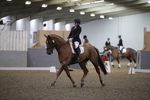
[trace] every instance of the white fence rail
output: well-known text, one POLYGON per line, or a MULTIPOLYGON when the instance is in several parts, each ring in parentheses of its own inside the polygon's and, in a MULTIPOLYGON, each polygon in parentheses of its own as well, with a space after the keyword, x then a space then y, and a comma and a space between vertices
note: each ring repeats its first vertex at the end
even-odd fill
POLYGON ((27 47, 28 41, 27 42, 28 37, 27 36, 27 32, 23 31, 1 31, 0 34, 0 50, 5 50, 20 51, 27 51, 27 47))

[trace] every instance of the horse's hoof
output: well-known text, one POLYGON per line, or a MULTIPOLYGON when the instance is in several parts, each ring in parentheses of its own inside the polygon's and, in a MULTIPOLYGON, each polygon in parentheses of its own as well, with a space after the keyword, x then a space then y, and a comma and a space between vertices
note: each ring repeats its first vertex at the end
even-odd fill
POLYGON ((131 66, 127 65, 127 69, 128 68, 131 66))
POLYGON ((73 86, 74 88, 78 86, 74 84, 73 86))
POLYGON ((54 87, 55 85, 55 83, 51 83, 51 86, 54 87))
POLYGON ((81 83, 81 89, 84 85, 84 83, 81 83))
POLYGON ((102 84, 103 88, 105 85, 103 82, 102 84))
POLYGON ((73 69, 69 69, 69 71, 75 71, 73 69))

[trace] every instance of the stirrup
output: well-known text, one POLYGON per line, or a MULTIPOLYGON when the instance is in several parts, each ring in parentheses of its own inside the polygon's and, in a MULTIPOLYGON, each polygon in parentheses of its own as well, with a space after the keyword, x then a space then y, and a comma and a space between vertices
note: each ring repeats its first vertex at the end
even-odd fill
POLYGON ((78 63, 80 60, 80 58, 78 56, 77 59, 78 63))

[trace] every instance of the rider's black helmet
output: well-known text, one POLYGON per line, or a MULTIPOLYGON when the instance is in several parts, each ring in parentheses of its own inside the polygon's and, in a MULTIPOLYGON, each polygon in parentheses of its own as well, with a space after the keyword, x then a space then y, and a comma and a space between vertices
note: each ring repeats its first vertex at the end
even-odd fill
POLYGON ((86 36, 85 34, 83 37, 84 39, 88 37, 86 36))
POLYGON ((119 38, 121 38, 121 35, 118 35, 119 38))
POLYGON ((74 23, 80 24, 80 19, 74 19, 74 23))

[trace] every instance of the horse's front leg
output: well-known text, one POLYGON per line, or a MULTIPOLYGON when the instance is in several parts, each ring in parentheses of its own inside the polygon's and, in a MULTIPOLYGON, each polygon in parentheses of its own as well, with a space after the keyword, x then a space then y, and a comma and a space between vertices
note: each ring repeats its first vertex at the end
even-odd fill
POLYGON ((120 63, 119 58, 117 58, 118 66, 118 68, 121 68, 121 64, 120 63))
POLYGON ((86 67, 86 62, 82 62, 84 63, 79 63, 80 66, 83 71, 84 74, 83 75, 81 79, 81 87, 85 86, 84 85, 84 80, 88 73, 89 72, 87 68, 86 67))
POLYGON ((68 77, 71 81, 73 85, 73 87, 76 87, 75 81, 73 80, 71 76, 69 71, 68 66, 64 65, 63 64, 63 69, 64 69, 68 77))
POLYGON ((129 60, 129 64, 128 62, 127 67, 131 67, 130 66, 132 63, 132 59, 129 57, 126 58, 129 60))
POLYGON ((111 65, 114 69, 114 62, 113 64, 114 57, 113 59, 112 55, 110 55, 110 60, 109 60, 111 63, 111 65))
POLYGON ((56 78, 54 81, 54 82, 51 83, 51 86, 55 86, 56 82, 58 78, 62 72, 63 71, 63 67, 61 67, 57 73, 56 78))

